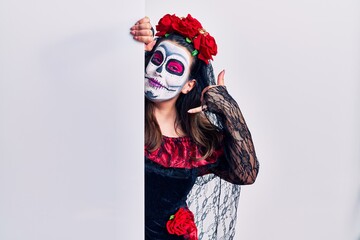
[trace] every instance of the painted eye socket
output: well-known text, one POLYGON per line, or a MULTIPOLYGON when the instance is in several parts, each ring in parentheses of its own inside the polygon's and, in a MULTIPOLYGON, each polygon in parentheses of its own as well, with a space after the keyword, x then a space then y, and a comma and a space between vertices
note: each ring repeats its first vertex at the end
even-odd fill
POLYGON ((151 61, 154 65, 159 66, 163 61, 163 56, 162 52, 158 51, 155 51, 153 55, 151 61))
POLYGON ((183 63, 178 60, 174 59, 172 59, 168 61, 166 65, 166 70, 171 73, 175 75, 181 76, 184 72, 184 67, 183 63))

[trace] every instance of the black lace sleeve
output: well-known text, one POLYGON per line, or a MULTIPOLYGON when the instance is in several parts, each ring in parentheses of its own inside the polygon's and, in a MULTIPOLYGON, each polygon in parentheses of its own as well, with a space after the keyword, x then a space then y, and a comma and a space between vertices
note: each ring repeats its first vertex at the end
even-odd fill
POLYGON ((250 132, 236 101, 228 94, 225 86, 217 86, 211 88, 204 93, 202 106, 205 113, 213 124, 221 128, 224 133, 224 140, 223 144, 224 150, 224 157, 220 159, 219 165, 215 168, 211 170, 212 172, 225 180, 235 184, 239 184, 243 185, 248 184, 252 184, 255 180, 257 176, 259 168, 259 163, 256 156, 250 132))

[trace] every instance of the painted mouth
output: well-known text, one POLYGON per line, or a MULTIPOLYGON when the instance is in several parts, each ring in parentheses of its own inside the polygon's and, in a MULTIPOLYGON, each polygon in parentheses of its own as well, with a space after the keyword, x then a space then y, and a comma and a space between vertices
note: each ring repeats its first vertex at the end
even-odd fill
POLYGON ((146 77, 144 78, 148 79, 149 86, 155 88, 155 89, 159 89, 164 88, 169 91, 176 91, 172 89, 168 89, 170 88, 164 86, 157 80, 153 78, 146 77))

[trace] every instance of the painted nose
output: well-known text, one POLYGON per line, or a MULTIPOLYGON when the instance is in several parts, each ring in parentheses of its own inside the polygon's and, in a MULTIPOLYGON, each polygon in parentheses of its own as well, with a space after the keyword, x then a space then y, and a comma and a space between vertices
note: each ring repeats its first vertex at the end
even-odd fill
POLYGON ((157 73, 160 74, 162 73, 163 69, 163 64, 161 64, 156 70, 157 73))

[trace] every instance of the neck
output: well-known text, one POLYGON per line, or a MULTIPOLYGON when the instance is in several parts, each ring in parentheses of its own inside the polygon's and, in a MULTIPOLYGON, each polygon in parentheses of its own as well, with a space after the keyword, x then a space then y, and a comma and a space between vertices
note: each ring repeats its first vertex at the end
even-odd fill
POLYGON ((173 137, 178 137, 183 135, 181 129, 175 129, 175 124, 177 116, 176 106, 175 105, 177 98, 162 102, 158 102, 154 104, 154 115, 159 125, 162 134, 166 136, 173 137))
POLYGON ((162 102, 158 102, 154 104, 155 109, 154 110, 154 114, 158 122, 160 121, 158 120, 163 120, 175 122, 177 114, 175 105, 176 99, 175 100, 171 99, 172 100, 162 102))

